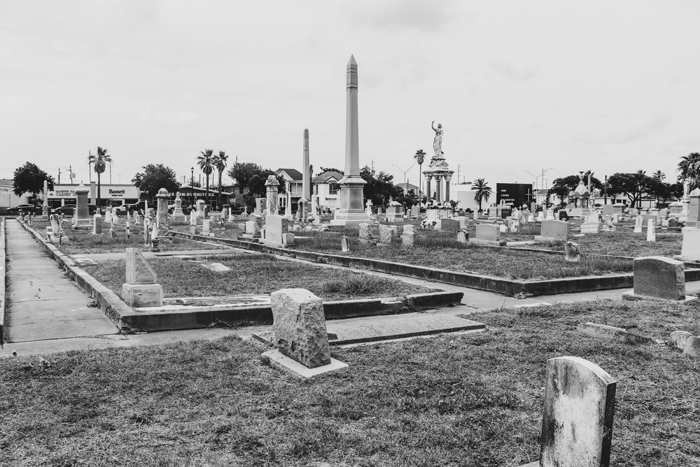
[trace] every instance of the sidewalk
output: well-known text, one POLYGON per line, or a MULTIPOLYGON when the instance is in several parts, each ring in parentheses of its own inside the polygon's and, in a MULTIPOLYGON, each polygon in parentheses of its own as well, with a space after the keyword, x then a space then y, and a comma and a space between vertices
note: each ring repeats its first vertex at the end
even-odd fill
POLYGON ((7 302, 5 322, 5 337, 8 344, 25 342, 116 334, 118 330, 107 317, 97 308, 89 306, 92 300, 64 275, 53 260, 48 257, 31 236, 15 221, 6 222, 7 302))

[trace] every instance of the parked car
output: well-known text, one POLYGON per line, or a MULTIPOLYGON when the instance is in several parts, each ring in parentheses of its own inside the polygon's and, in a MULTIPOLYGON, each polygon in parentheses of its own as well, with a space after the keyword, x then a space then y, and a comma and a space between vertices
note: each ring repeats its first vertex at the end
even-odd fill
MULTIPOLYGON (((51 210, 51 214, 59 214, 57 215, 63 214, 66 216, 73 216, 75 212, 76 206, 75 204, 67 204, 51 210)), ((94 215, 97 211, 97 206, 89 204, 91 205, 88 205, 89 215, 94 215)))
POLYGON ((38 214, 42 214, 42 207, 29 204, 20 204, 16 206, 8 209, 8 213, 16 215, 27 214, 31 213, 38 214))

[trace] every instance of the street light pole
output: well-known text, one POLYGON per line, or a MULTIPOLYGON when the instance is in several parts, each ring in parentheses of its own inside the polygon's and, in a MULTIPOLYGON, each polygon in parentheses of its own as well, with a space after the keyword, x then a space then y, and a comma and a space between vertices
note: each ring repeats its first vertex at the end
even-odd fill
POLYGON ((192 205, 194 205, 194 188, 193 190, 194 178, 193 174, 194 170, 194 167, 191 167, 191 189, 192 205))
POLYGON ((408 190, 407 188, 406 177, 407 172, 416 165, 417 162, 414 162, 409 168, 405 170, 401 169, 398 165, 394 164, 391 165, 393 165, 398 168, 399 168, 399 170, 403 172, 404 178, 404 194, 405 196, 408 190))

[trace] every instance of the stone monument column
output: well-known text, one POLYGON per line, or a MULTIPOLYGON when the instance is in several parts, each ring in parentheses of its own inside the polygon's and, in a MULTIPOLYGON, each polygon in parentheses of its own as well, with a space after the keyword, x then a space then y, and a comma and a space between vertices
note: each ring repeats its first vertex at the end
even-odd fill
POLYGON ((269 175, 267 180, 265 184, 266 188, 266 209, 268 215, 278 215, 278 202, 277 200, 279 183, 275 175, 269 175))
POLYGON ((91 220, 89 216, 88 195, 89 189, 81 183, 75 190, 76 196, 76 209, 74 219, 74 224, 77 226, 88 226, 91 224, 91 220))
POLYGON ((427 201, 425 202, 429 202, 431 198, 432 194, 431 187, 431 183, 432 175, 427 173, 423 173, 426 179, 426 183, 427 193, 426 191, 427 197, 427 201))
POLYGON ((157 200, 157 211, 156 226, 160 229, 168 229, 168 208, 169 194, 166 188, 161 188, 156 196, 157 200))
POLYGON ((435 175, 436 183, 436 202, 442 202, 442 176, 440 175, 435 175))
POLYGON ((309 130, 305 128, 303 135, 303 159, 302 172, 303 178, 302 193, 302 197, 306 199, 307 201, 311 199, 311 184, 310 175, 311 175, 309 171, 310 167, 309 144, 309 130))
POLYGON ((451 174, 447 174, 449 175, 445 175, 445 201, 448 202, 450 201, 450 183, 452 176, 451 174))
POLYGON ((331 221, 331 225, 349 225, 367 222, 369 218, 364 210, 363 201, 363 188, 366 183, 360 175, 359 153, 358 92, 358 80, 357 63, 352 55, 347 65, 346 92, 346 131, 345 154, 345 176, 339 181, 340 191, 340 208, 336 214, 335 219, 331 221))

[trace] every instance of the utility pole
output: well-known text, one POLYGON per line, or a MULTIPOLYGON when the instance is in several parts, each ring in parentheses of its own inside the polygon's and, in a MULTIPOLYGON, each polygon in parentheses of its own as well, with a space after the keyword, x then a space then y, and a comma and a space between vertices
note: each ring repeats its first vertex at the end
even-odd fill
POLYGON ((59 166, 58 171, 58 184, 62 183, 61 182, 60 180, 61 176, 61 169, 59 166))
POLYGON ((458 164, 457 169, 457 182, 458 186, 460 182, 460 172, 461 166, 462 165, 458 164))

